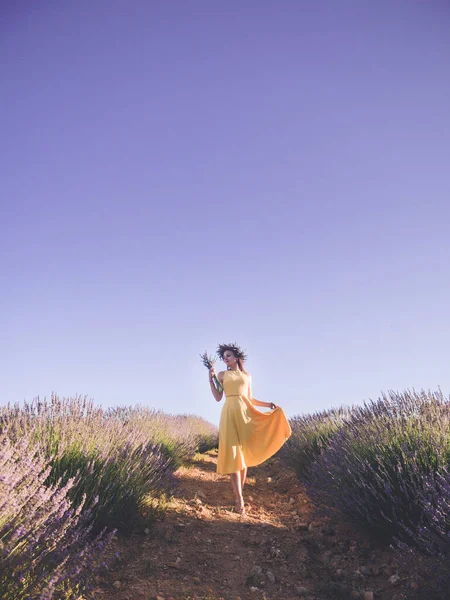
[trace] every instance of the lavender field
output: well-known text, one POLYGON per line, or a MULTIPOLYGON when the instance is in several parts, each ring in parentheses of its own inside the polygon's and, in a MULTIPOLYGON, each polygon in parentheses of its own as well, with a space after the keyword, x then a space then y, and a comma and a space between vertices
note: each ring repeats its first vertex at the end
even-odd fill
POLYGON ((427 555, 436 565, 435 585, 446 589, 450 581, 450 569, 448 562, 450 546, 450 402, 441 393, 406 391, 400 394, 392 392, 363 405, 320 412, 312 415, 298 416, 291 419, 292 435, 280 452, 281 459, 295 470, 314 503, 328 511, 340 512, 364 526, 372 536, 391 542, 402 553, 427 555))
MULTIPOLYGON (((0 598, 7 600, 78 599, 89 590, 96 572, 105 567, 105 557, 116 534, 126 535, 134 526, 148 527, 154 516, 153 501, 170 494, 174 484, 173 472, 197 453, 217 447, 218 433, 215 426, 194 415, 171 415, 144 407, 120 407, 104 410, 85 397, 61 398, 55 395, 51 399, 0 408, 0 549, 2 557, 0 576, 0 598)), ((280 459, 295 471, 314 503, 327 511, 344 514, 363 525, 370 534, 395 546, 399 553, 427 556, 436 566, 435 586, 446 590, 450 580, 448 557, 450 550, 450 401, 440 393, 406 391, 400 394, 392 392, 360 406, 345 407, 291 418, 292 435, 279 453, 280 459)))
POLYGON ((152 517, 151 500, 171 491, 175 469, 199 451, 204 451, 217 446, 218 436, 216 427, 200 418, 192 415, 172 415, 142 407, 119 407, 107 410, 97 407, 87 397, 63 398, 53 395, 51 399, 0 408, 0 597, 4 600, 78 598, 89 589, 96 571, 104 566, 105 555, 116 533, 126 533, 135 524, 151 523, 152 517))

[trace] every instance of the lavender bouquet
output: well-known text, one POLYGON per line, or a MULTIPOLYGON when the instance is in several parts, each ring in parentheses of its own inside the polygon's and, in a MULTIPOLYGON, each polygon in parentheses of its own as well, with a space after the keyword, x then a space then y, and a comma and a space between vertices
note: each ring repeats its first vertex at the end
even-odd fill
MULTIPOLYGON (((209 370, 214 367, 216 360, 217 359, 213 356, 208 355, 206 351, 204 353, 200 355, 202 362, 207 369, 209 370)), ((223 387, 216 375, 213 375, 213 381, 216 388, 219 392, 223 392, 223 387)))

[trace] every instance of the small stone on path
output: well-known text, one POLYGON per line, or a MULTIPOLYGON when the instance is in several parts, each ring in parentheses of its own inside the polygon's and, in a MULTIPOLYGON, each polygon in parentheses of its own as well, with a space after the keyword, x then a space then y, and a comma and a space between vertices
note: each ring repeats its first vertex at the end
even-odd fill
POLYGON ((272 584, 276 582, 276 578, 274 574, 270 571, 267 571, 266 575, 269 580, 272 584))
POLYGON ((390 577, 389 576, 388 582, 393 586, 397 586, 400 581, 400 577, 397 575, 395 574, 390 577))

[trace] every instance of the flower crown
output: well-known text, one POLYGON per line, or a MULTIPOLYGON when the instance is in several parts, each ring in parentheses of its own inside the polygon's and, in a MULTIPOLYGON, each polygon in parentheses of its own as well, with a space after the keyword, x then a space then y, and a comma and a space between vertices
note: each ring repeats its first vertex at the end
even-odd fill
POLYGON ((235 343, 230 344, 220 344, 218 347, 217 354, 223 361, 224 354, 227 350, 233 352, 236 358, 244 362, 247 360, 247 354, 235 343))

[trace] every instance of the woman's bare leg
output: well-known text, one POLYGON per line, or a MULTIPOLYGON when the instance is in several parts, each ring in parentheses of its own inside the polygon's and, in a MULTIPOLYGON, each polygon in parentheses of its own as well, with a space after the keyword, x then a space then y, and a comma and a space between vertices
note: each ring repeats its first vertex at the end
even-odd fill
POLYGON ((232 473, 230 474, 231 482, 235 496, 236 501, 240 501, 242 498, 242 490, 240 472, 235 472, 237 473, 232 473))
POLYGON ((235 473, 231 473, 230 476, 233 489, 235 496, 235 503, 237 508, 239 509, 243 508, 244 504, 242 493, 241 478, 241 471, 235 473))
POLYGON ((246 467, 240 471, 241 484, 241 488, 243 492, 247 474, 247 467, 246 467))

